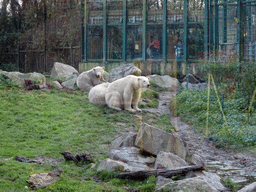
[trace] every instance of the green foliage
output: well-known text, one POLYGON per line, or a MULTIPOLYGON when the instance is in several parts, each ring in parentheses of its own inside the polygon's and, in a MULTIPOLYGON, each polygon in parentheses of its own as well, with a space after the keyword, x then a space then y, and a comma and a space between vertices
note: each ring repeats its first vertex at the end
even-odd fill
POLYGON ((225 186, 229 188, 234 192, 236 192, 238 189, 238 184, 233 182, 229 179, 221 179, 221 181, 225 186))
POLYGON ((146 99, 151 99, 151 100, 155 98, 155 99, 159 99, 159 93, 156 91, 151 89, 147 89, 147 90, 141 93, 141 98, 146 99))
MULTIPOLYGON (((209 135, 216 138, 217 142, 222 143, 229 143, 235 145, 242 144, 248 146, 256 146, 256 133, 255 124, 256 116, 253 109, 250 115, 249 123, 245 124, 245 119, 247 111, 246 100, 243 95, 240 91, 235 92, 232 96, 224 98, 223 105, 224 103, 223 110, 229 127, 227 127, 221 113, 220 107, 216 97, 215 93, 212 89, 210 93, 209 114, 209 135)), ((207 101, 208 89, 199 90, 187 89, 182 89, 177 95, 176 100, 173 100, 171 110, 175 109, 174 105, 176 105, 177 115, 182 117, 185 120, 192 124, 195 129, 199 132, 205 134, 207 113, 206 114, 207 106, 207 101)))
MULTIPOLYGON (((241 66, 240 70, 238 74, 238 80, 240 83, 239 87, 241 90, 248 104, 249 104, 254 91, 256 87, 256 67, 255 63, 242 63, 241 66)), ((254 104, 254 107, 256 107, 256 101, 254 104)))
POLYGON ((154 98, 155 99, 151 100, 148 104, 147 102, 145 106, 148 107, 153 108, 157 108, 158 106, 158 100, 154 98))
POLYGON ((7 87, 19 87, 14 83, 13 83, 11 79, 9 79, 6 75, 2 74, 0 74, 0 89, 5 89, 7 87))

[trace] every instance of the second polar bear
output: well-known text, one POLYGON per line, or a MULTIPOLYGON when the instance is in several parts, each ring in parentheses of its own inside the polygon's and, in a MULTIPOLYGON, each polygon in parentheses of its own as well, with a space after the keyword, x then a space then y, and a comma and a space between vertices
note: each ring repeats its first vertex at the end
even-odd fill
POLYGON ((97 66, 90 70, 84 72, 79 75, 76 82, 79 89, 80 88, 82 90, 87 91, 89 92, 91 88, 95 86, 104 82, 105 81, 103 77, 104 73, 105 72, 104 67, 97 66))
POLYGON ((129 75, 125 77, 117 80, 113 82, 108 86, 107 91, 105 96, 105 100, 107 104, 109 107, 117 110, 121 110, 121 106, 124 105, 124 109, 129 111, 132 112, 140 111, 142 110, 138 108, 138 104, 141 94, 141 92, 145 91, 150 85, 149 80, 147 77, 143 76, 139 76, 139 77, 133 75, 129 75))

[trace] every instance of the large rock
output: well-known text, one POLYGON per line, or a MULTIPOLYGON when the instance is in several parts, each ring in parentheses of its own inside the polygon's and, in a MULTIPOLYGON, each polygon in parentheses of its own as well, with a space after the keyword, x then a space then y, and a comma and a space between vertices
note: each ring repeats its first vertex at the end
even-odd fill
POLYGON ((252 183, 251 184, 246 186, 238 191, 239 192, 255 192, 256 190, 256 182, 252 183))
POLYGON ((186 158, 188 150, 187 149, 184 142, 179 138, 177 134, 173 133, 175 134, 168 133, 160 129, 154 127, 145 123, 142 123, 142 125, 137 135, 135 142, 135 146, 144 150, 154 155, 156 155, 161 151, 170 152, 184 159, 186 158))
POLYGON ((77 74, 73 74, 73 75, 69 77, 67 81, 63 82, 62 82, 61 86, 62 84, 62 87, 70 89, 74 89, 74 86, 76 82, 77 76, 77 74))
POLYGON ((205 166, 205 164, 203 160, 199 155, 195 154, 193 154, 191 158, 191 162, 195 164, 195 165, 204 166, 205 166))
POLYGON ((6 76, 14 83, 20 87, 26 88, 25 81, 26 80, 30 80, 35 84, 37 84, 43 87, 46 86, 46 80, 45 76, 39 73, 34 72, 32 73, 27 73, 13 72, 9 72, 3 71, 2 74, 6 76))
POLYGON ((132 75, 141 76, 141 71, 140 69, 136 67, 131 64, 124 64, 120 66, 111 70, 111 71, 108 75, 107 81, 110 82, 112 82, 118 79, 125 77, 129 75, 132 75))
POLYGON ((60 180, 60 176, 62 171, 59 167, 59 169, 56 169, 49 173, 42 173, 30 175, 29 179, 27 181, 31 186, 32 189, 42 188, 47 186, 59 180, 60 180))
POLYGON ((168 91, 174 91, 178 92, 180 88, 180 84, 178 80, 178 79, 171 77, 168 75, 161 76, 157 75, 148 75, 150 76, 146 76, 150 79, 150 81, 154 83, 158 86, 163 89, 166 89, 168 91))
POLYGON ((97 170, 98 171, 106 170, 109 171, 113 172, 114 171, 124 171, 127 166, 127 164, 123 162, 117 161, 107 158, 108 159, 104 159, 100 164, 97 170))
POLYGON ((164 185, 160 188, 156 189, 156 192, 194 192, 214 192, 214 191, 208 183, 201 177, 193 177, 195 178, 190 178, 182 180, 174 181, 168 183, 164 185))
POLYGON ((56 88, 63 89, 63 86, 57 81, 53 81, 52 84, 52 86, 56 88))
POLYGON ((155 164, 155 169, 159 169, 174 168, 179 167, 188 166, 188 163, 178 156, 168 152, 160 151, 157 156, 155 164))
POLYGON ((142 164, 130 164, 119 161, 114 160, 107 158, 108 159, 104 159, 100 164, 97 170, 98 171, 106 170, 109 171, 113 172, 114 171, 134 172, 139 171, 144 171, 149 170, 151 169, 147 166, 142 164))
POLYGON ((172 179, 163 177, 164 176, 157 176, 156 187, 156 189, 160 188, 164 185, 173 181, 172 179))
POLYGON ((206 83, 201 83, 195 84, 184 82, 180 85, 184 88, 193 89, 201 89, 208 88, 208 84, 206 83))
POLYGON ((208 184, 209 182, 209 184, 213 191, 228 191, 228 190, 223 184, 222 186, 221 179, 218 175, 214 173, 208 172, 203 171, 202 173, 196 173, 196 175, 202 177, 208 184))
POLYGON ((79 74, 77 70, 73 67, 72 66, 57 62, 55 62, 53 68, 52 68, 50 77, 53 79, 56 79, 64 81, 69 79, 73 74, 77 74, 77 75, 79 74))
POLYGON ((120 147, 133 147, 135 146, 135 142, 136 136, 137 134, 130 132, 128 133, 126 133, 121 136, 117 138, 113 141, 112 140, 111 145, 109 151, 109 155, 111 150, 116 149, 120 147))
POLYGON ((143 165, 149 165, 154 163, 155 162, 155 158, 153 157, 145 157, 140 154, 140 149, 133 147, 119 147, 121 148, 114 149, 110 151, 109 156, 111 159, 120 161, 130 164, 128 165, 132 165, 136 166, 140 164, 143 165))

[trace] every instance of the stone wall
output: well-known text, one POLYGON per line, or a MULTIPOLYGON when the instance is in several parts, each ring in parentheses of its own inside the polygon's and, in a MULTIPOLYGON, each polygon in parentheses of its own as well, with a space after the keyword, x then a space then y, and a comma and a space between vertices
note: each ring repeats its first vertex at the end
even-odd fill
MULTIPOLYGON (((153 74, 164 75, 168 75, 173 76, 177 70, 176 63, 177 62, 165 62, 148 60, 144 62, 138 61, 130 62, 141 70, 143 75, 145 76, 153 74)), ((125 62, 112 62, 114 63, 108 62, 80 62, 79 65, 79 73, 89 70, 97 66, 105 66, 105 70, 110 73, 111 69, 115 68, 123 64, 125 62)), ((198 67, 195 66, 198 64, 190 64, 189 67, 191 68, 190 72, 194 75, 196 75, 198 71, 198 67)), ((186 74, 187 66, 185 63, 182 63, 181 70, 183 75, 185 75, 186 74)), ((125 63, 125 64, 128 64, 128 62, 125 63)))

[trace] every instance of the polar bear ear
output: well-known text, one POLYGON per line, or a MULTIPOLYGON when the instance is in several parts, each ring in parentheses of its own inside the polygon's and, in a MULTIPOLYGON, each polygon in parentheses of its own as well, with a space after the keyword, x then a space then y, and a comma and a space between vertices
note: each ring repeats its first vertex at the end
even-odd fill
POLYGON ((102 69, 105 70, 105 66, 103 66, 102 69))

